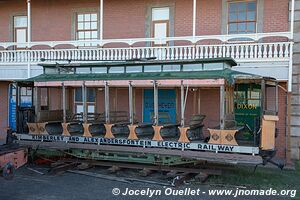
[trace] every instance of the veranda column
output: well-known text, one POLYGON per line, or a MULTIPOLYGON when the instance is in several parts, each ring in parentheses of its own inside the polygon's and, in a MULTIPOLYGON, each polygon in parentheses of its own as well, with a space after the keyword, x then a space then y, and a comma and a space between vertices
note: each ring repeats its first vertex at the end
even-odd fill
POLYGON ((128 125, 129 131, 130 131, 129 134, 128 139, 135 140, 139 138, 137 136, 135 130, 137 126, 138 125, 134 125, 134 121, 133 104, 133 89, 131 81, 129 81, 129 109, 130 125, 128 125))

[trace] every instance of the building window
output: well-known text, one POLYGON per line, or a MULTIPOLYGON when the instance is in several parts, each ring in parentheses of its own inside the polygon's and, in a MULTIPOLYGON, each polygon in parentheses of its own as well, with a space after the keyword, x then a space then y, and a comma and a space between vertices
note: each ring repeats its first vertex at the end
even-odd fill
MULTIPOLYGON (((165 38, 169 36, 169 27, 170 11, 169 7, 164 7, 160 8, 153 8, 152 11, 152 37, 157 38, 165 38)), ((166 42, 165 42, 158 41, 153 43, 156 45, 163 45, 167 44, 166 42)))
POLYGON ((32 88, 30 87, 21 87, 20 96, 20 105, 24 107, 28 107, 31 106, 32 100, 32 88))
MULTIPOLYGON (((95 12, 91 13, 77 13, 76 22, 76 39, 79 40, 94 40, 98 39, 98 14, 95 12)), ((88 44, 88 43, 83 46, 90 46, 93 44, 88 44)))
POLYGON ((228 29, 228 33, 231 34, 239 34, 254 33, 256 32, 257 12, 257 2, 255 1, 244 1, 240 2, 229 2, 229 12, 228 29))
POLYGON ((20 43, 24 43, 23 44, 19 44, 18 43, 17 48, 26 48, 27 36, 27 16, 14 16, 13 20, 13 24, 14 34, 13 32, 14 38, 14 42, 20 43))
MULTIPOLYGON (((96 102, 96 89, 94 88, 87 88, 87 109, 88 113, 93 113, 95 112, 96 102)), ((76 88, 75 91, 75 112, 78 113, 82 113, 83 111, 83 105, 82 92, 82 88, 76 88)))

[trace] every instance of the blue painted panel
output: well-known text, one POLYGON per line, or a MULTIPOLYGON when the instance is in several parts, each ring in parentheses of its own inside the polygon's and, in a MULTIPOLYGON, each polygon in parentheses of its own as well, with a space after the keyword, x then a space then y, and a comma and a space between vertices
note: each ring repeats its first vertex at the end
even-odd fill
MULTIPOLYGON (((160 89, 158 92, 158 104, 159 120, 159 124, 170 123, 176 123, 176 91, 172 89, 160 89)), ((143 117, 143 121, 146 122, 153 122, 154 110, 154 91, 151 89, 148 89, 144 90, 144 100, 143 117)))
POLYGON ((16 98, 15 93, 16 89, 12 84, 9 89, 9 127, 14 131, 16 131, 16 98))
MULTIPOLYGON (((16 89, 15 85, 10 85, 9 90, 9 126, 12 130, 16 131, 16 89)), ((32 100, 31 96, 22 96, 21 99, 21 107, 31 107, 32 105, 32 100)))

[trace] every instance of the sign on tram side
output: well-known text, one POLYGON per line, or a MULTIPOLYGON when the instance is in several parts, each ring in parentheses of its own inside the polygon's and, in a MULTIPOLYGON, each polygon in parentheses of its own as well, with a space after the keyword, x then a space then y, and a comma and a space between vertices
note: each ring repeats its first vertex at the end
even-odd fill
POLYGON ((149 147, 164 148, 172 149, 189 150, 210 151, 218 153, 219 152, 235 153, 239 153, 250 154, 255 155, 259 153, 259 148, 257 147, 244 146, 220 145, 204 143, 197 143, 195 142, 185 143, 174 141, 164 141, 142 140, 130 140, 122 138, 118 138, 110 139, 99 137, 92 137, 70 136, 70 137, 58 135, 37 135, 21 134, 17 134, 18 140, 24 140, 44 142, 57 142, 74 143, 78 143, 100 145, 112 145, 133 146, 145 148, 149 147))

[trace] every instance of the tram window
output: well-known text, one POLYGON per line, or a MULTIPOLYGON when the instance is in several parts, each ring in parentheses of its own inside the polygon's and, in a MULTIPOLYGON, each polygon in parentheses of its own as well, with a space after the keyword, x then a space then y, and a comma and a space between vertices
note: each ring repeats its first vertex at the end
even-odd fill
POLYGON ((44 71, 45 69, 44 73, 47 74, 58 74, 59 72, 58 68, 45 68, 44 71))
POLYGON ((67 67, 63 68, 60 68, 60 74, 74 74, 74 68, 69 67, 65 68, 67 67))
POLYGON ((142 66, 127 66, 126 69, 126 73, 133 73, 142 72, 142 66))
POLYGON ((92 73, 107 73, 107 68, 105 67, 93 67, 92 69, 92 73))
POLYGON ((183 65, 183 71, 201 71, 202 69, 202 64, 187 64, 183 65))
POLYGON ((85 73, 86 74, 91 72, 91 69, 88 67, 79 67, 81 68, 76 68, 76 73, 82 74, 85 73))
POLYGON ((124 73, 124 67, 110 67, 109 69, 109 73, 124 73))
POLYGON ((144 72, 161 72, 161 65, 145 65, 144 68, 144 72))
POLYGON ((223 63, 205 63, 203 66, 203 70, 218 70, 223 69, 223 63))
POLYGON ((224 69, 227 68, 231 68, 231 65, 227 63, 223 63, 224 67, 224 69))
POLYGON ((48 92, 48 88, 42 88, 40 89, 41 91, 40 99, 41 105, 41 110, 48 110, 49 106, 48 103, 49 105, 48 92))
POLYGON ((178 65, 163 65, 163 70, 164 72, 175 71, 180 71, 180 67, 182 66, 178 65))
MULTIPOLYGON (((94 88, 87 88, 87 102, 95 102, 96 100, 96 89, 94 88)), ((75 91, 75 102, 82 102, 82 88, 76 88, 75 91)))

